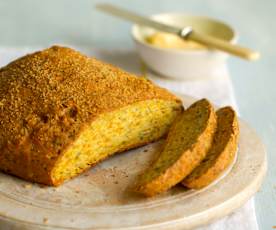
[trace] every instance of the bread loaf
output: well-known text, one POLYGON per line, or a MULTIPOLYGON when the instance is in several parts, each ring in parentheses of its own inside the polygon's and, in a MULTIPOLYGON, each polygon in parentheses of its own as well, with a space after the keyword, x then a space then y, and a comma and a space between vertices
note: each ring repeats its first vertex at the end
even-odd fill
POLYGON ((79 174, 110 155, 154 141, 164 136, 177 115, 182 111, 181 101, 168 91, 158 87, 146 79, 139 78, 120 69, 84 55, 69 48, 55 46, 48 49, 25 56, 16 60, 0 69, 0 170, 31 181, 55 186, 79 174))

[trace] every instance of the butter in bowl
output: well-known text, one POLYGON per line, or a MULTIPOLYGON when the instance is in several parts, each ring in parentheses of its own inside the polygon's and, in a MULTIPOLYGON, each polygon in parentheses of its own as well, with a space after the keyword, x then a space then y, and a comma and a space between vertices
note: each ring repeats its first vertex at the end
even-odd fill
MULTIPOLYGON (((229 55, 228 54, 217 50, 211 49, 201 44, 189 40, 185 40, 175 35, 162 32, 156 30, 148 27, 137 25, 132 26, 132 36, 135 42, 139 54, 144 63, 152 70, 162 76, 182 80, 188 80, 208 78, 215 76, 218 68, 225 64, 226 59, 229 55)), ((191 26, 194 29, 202 34, 212 36, 226 41, 235 44, 237 40, 236 32, 228 25, 220 21, 206 17, 200 16, 195 16, 176 13, 155 14, 151 18, 166 24, 181 27, 191 26)))
POLYGON ((184 49, 189 50, 202 49, 206 49, 206 46, 203 45, 193 41, 187 40, 184 39, 176 35, 168 33, 162 32, 155 32, 155 33, 145 38, 148 43, 161 48, 176 49, 184 49))

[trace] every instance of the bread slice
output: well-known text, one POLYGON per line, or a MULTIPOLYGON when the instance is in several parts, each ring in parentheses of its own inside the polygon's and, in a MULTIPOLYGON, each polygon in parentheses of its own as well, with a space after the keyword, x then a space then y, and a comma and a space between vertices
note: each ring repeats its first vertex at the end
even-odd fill
POLYGON ((237 150, 237 146, 239 133, 239 129, 237 117, 235 111, 230 107, 225 107, 217 110, 217 128, 212 146, 206 157, 200 165, 192 171, 193 172, 183 180, 182 184, 189 188, 198 189, 202 188, 208 185, 218 178, 221 173, 230 165, 233 160, 237 150))
POLYGON ((169 128, 176 117, 183 109, 181 101, 168 91, 157 86, 147 80, 136 76, 110 65, 89 57, 69 48, 55 46, 48 49, 25 56, 0 69, 0 170, 12 174, 30 181, 53 185, 58 185, 82 172, 103 159, 115 153, 146 144, 162 137, 168 132, 169 128))
POLYGON ((216 116, 213 108, 209 101, 203 99, 196 102, 179 116, 171 127, 162 151, 157 159, 140 177, 135 187, 136 191, 145 195, 146 196, 152 196, 167 190, 181 181, 201 162, 206 155, 211 145, 216 126, 216 116))

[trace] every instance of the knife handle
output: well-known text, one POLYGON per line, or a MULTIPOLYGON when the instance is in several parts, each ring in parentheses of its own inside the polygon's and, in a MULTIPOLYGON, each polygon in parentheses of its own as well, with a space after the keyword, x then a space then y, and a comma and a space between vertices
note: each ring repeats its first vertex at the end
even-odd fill
POLYGON ((218 39, 214 37, 203 34, 201 34, 195 31, 192 31, 186 36, 182 38, 189 40, 192 40, 201 44, 203 44, 207 46, 208 47, 213 48, 224 51, 233 55, 249 60, 256 60, 261 56, 258 52, 236 45, 230 43, 221 39, 218 39))

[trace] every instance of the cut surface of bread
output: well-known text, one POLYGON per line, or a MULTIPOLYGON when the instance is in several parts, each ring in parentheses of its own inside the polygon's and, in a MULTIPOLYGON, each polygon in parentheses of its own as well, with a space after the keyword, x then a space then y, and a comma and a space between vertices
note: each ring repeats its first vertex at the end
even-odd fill
POLYGON ((148 169, 138 179, 134 189, 138 192, 148 196, 152 196, 167 190, 181 181, 201 162, 206 155, 211 145, 216 126, 216 116, 213 108, 209 101, 203 99, 196 102, 180 115, 176 119, 170 129, 165 143, 163 149, 158 157, 148 169))
POLYGON ((112 154, 143 145, 157 140, 168 132, 170 126, 179 112, 179 105, 175 102, 171 101, 153 100, 142 102, 140 102, 100 116, 85 130, 81 134, 78 138, 59 160, 52 172, 52 177, 55 184, 77 175, 91 165, 93 165, 112 154))
POLYGON ((194 169, 182 182, 182 184, 189 188, 200 189, 210 184, 219 177, 222 172, 231 164, 236 154, 239 134, 239 130, 238 121, 235 111, 230 107, 225 107, 217 110, 217 129, 214 138, 212 146, 210 150, 204 159, 197 168, 194 169))
POLYGON ((126 72, 120 69, 84 55, 70 48, 55 46, 20 58, 0 69, 0 170, 17 176, 30 181, 51 185, 57 185, 87 169, 92 165, 112 154, 151 142, 160 138, 166 134, 170 125, 183 108, 181 101, 168 91, 155 85, 150 81, 126 72))

